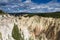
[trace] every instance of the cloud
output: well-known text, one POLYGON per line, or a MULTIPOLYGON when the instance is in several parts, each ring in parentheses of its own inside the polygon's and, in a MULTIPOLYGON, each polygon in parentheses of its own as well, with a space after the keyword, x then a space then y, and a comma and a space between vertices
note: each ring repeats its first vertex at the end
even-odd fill
POLYGON ((7 0, 0 0, 0 3, 7 3, 9 1, 7 0))
MULTIPOLYGON (((5 12, 11 13, 11 12, 13 13, 16 12, 14 13, 23 12, 35 13, 38 12, 36 13, 43 12, 41 13, 48 12, 53 12, 60 11, 60 3, 52 1, 46 4, 37 4, 30 1, 27 1, 23 2, 19 3, 21 4, 16 4, 10 5, 0 6, 0 9, 4 11, 5 12)), ((1 1, 2 0, 0 0, 0 1, 1 1)), ((8 0, 6 0, 6 1, 7 1, 8 0)), ((55 1, 56 1, 57 0, 55 0, 55 1)))
POLYGON ((38 12, 53 12, 60 11, 60 4, 59 6, 60 3, 55 2, 55 3, 50 2, 46 4, 43 4, 37 5, 31 8, 33 11, 34 9, 37 10, 36 12, 40 11, 38 12))

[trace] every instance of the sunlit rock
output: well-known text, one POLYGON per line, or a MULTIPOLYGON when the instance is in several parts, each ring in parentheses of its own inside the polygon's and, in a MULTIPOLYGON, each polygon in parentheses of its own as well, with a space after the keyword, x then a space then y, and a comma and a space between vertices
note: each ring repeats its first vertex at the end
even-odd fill
POLYGON ((52 17, 41 17, 41 16, 37 16, 36 14, 35 16, 31 16, 30 18, 29 16, 24 16, 24 15, 23 16, 20 15, 20 16, 12 16, 12 15, 8 15, 8 14, 7 15, 0 15, 0 40, 17 40, 18 39, 19 40, 21 39, 21 40, 60 40, 59 35, 60 34, 60 18, 52 18, 52 17), (14 24, 18 26, 14 26, 14 24), (15 28, 15 29, 14 28, 15 28), (13 29, 14 29, 14 30, 13 29), (16 37, 16 38, 15 37, 16 37), (17 37, 18 37, 18 38, 17 37), (17 38, 17 39, 16 39, 17 38))

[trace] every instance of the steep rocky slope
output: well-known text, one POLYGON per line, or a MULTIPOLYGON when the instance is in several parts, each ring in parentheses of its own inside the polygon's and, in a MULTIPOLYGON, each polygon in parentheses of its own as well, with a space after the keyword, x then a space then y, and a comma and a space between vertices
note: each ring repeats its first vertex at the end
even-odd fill
POLYGON ((43 17, 36 15, 30 17, 28 16, 23 16, 25 15, 21 16, 22 15, 18 16, 13 16, 8 14, 6 15, 0 15, 0 40, 60 40, 60 35, 59 37, 60 33, 60 18, 44 17, 43 17))

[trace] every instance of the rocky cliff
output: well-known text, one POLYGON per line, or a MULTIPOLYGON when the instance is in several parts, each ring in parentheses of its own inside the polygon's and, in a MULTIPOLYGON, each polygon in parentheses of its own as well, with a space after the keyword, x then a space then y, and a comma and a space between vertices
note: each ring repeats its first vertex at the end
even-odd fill
POLYGON ((21 16, 22 15, 18 16, 13 16, 8 14, 6 15, 0 15, 0 40, 60 40, 60 35, 59 37, 60 33, 60 18, 44 17, 43 17, 36 15, 30 17, 28 16, 23 16, 25 15, 21 16))

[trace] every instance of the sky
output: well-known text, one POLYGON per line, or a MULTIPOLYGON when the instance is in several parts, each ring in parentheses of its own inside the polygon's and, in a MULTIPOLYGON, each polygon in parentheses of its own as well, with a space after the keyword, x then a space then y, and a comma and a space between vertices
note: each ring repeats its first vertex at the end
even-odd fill
MULTIPOLYGON (((53 1, 60 2, 60 0, 30 0, 34 3, 40 4, 43 3, 47 3, 51 1, 53 1)), ((9 2, 7 1, 11 2, 9 1, 19 2, 20 0, 15 1, 17 0, 0 0, 0 4, 2 2, 9 2)), ((21 0, 23 2, 27 0, 21 0)))
POLYGON ((52 0, 32 0, 32 2, 39 4, 43 3, 47 3, 51 1, 52 0))
POLYGON ((0 11, 1 10, 5 11, 6 12, 11 13, 14 12, 12 13, 17 12, 34 12, 32 13, 37 12, 53 12, 60 11, 60 0, 31 0, 31 3, 30 1, 28 2, 27 3, 28 0, 26 2, 26 0, 0 0, 0 4, 3 3, 5 4, 5 2, 8 2, 9 4, 4 5, 6 6, 1 5, 3 6, 0 5, 0 11), (15 3, 14 2, 19 2, 19 3, 15 3), (23 2, 20 3, 20 1, 21 1, 23 2), (14 3, 13 5, 12 3, 13 3, 14 3), (37 4, 38 4, 38 5, 37 6, 37 4), (10 3, 10 2, 11 2, 11 3, 10 3))
MULTIPOLYGON (((60 0, 30 0, 33 2, 39 4, 43 3, 47 3, 51 1, 53 1, 60 2, 60 0)), ((22 0, 22 2, 26 1, 27 0, 22 0)))
POLYGON ((31 1, 39 4, 42 3, 46 3, 52 0, 33 0, 31 1))

